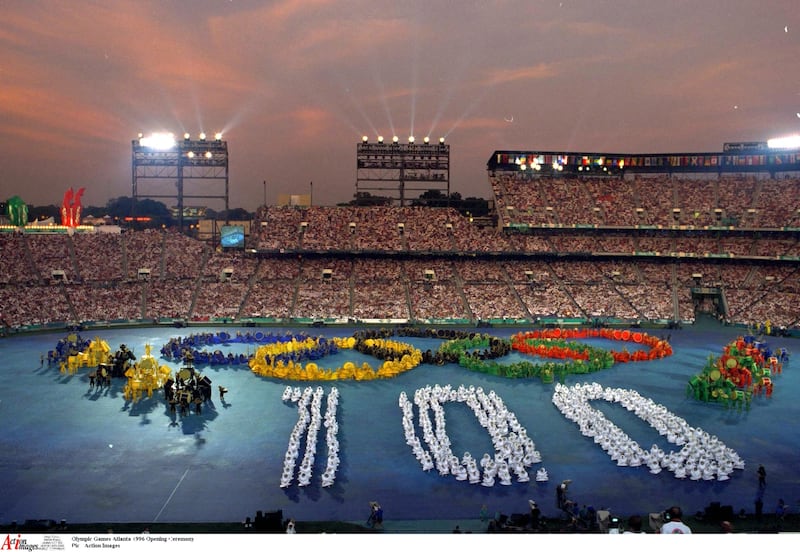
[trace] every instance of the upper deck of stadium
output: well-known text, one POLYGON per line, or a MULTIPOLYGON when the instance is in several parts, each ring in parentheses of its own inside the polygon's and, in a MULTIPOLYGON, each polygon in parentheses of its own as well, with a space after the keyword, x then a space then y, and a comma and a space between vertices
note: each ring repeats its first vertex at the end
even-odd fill
POLYGON ((777 150, 768 148, 766 143, 726 143, 722 152, 638 154, 552 151, 495 151, 487 162, 487 171, 501 226, 519 228, 555 225, 568 226, 572 225, 638 228, 731 229, 781 229, 797 227, 800 220, 800 188, 798 178, 800 154, 797 150, 777 150))

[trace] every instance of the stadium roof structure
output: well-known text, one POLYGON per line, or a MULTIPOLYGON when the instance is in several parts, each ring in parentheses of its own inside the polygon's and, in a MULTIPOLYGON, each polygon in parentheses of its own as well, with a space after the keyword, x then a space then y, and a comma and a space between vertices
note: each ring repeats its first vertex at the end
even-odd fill
POLYGON ((725 173, 754 172, 774 174, 800 171, 800 149, 773 149, 768 147, 766 142, 746 142, 742 143, 726 143, 722 152, 642 153, 618 153, 528 150, 496 150, 487 162, 487 171, 518 171, 549 176, 564 174, 595 176, 619 175, 625 172, 640 173, 725 173))

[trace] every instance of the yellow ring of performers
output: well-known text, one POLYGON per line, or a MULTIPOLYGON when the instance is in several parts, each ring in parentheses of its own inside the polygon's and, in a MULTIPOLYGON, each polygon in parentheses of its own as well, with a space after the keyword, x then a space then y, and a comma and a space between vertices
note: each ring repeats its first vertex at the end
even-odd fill
MULTIPOLYGON (((363 342, 367 348, 376 347, 381 350, 389 350, 394 358, 385 360, 377 370, 365 361, 360 367, 350 360, 334 370, 322 368, 313 362, 305 363, 291 361, 274 360, 276 347, 283 344, 272 344, 258 348, 249 363, 252 372, 260 376, 287 380, 306 381, 320 381, 351 380, 362 381, 393 378, 422 364, 422 352, 409 344, 383 339, 368 339, 363 342)), ((333 339, 338 348, 356 349, 357 340, 353 337, 333 339)))

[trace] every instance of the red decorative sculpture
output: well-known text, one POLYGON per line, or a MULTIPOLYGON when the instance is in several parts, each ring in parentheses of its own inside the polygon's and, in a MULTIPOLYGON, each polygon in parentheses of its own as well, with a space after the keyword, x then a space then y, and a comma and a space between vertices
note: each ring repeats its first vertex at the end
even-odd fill
POLYGON ((75 227, 79 225, 81 221, 81 212, 82 208, 81 203, 81 198, 85 189, 82 187, 75 193, 71 187, 65 192, 61 209, 61 222, 62 226, 75 227))

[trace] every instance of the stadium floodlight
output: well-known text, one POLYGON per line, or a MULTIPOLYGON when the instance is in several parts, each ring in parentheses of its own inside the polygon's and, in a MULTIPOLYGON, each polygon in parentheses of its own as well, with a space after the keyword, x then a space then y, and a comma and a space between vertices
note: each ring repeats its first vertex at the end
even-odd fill
POLYGON ((429 144, 430 138, 427 136, 425 136, 423 141, 425 144, 429 144))
POLYGON ((187 142, 190 138, 190 134, 187 132, 183 134, 184 140, 187 140, 187 142))
POLYGON ((800 135, 794 134, 794 135, 770 139, 767 142, 768 148, 773 149, 796 149, 800 148, 800 135))
POLYGON ((440 137, 439 142, 440 144, 444 144, 445 140, 445 138, 444 137, 440 137))
POLYGON ((152 133, 151 135, 140 138, 139 142, 141 146, 156 150, 168 150, 174 148, 176 145, 175 136, 171 133, 152 133))
POLYGON ((195 157, 195 153, 193 151, 189 151, 187 154, 187 157, 191 159, 195 157))
POLYGON ((368 141, 368 136, 364 135, 363 137, 362 135, 362 143, 367 143, 368 141))
POLYGON ((384 137, 382 136, 378 136, 377 141, 382 144, 384 141, 384 137))
POLYGON ((394 135, 396 136, 393 136, 392 141, 394 144, 398 144, 399 140, 398 136, 394 135))
POLYGON ((207 151, 204 156, 206 157, 204 158, 211 159, 212 157, 212 153, 209 151, 207 151))
POLYGON ((202 131, 199 135, 199 139, 202 141, 206 140, 206 134, 203 132, 202 131))
POLYGON ((217 132, 216 134, 215 132, 215 140, 220 141, 222 138, 222 134, 221 132, 217 132))
POLYGON ((408 140, 409 144, 413 144, 415 140, 414 136, 409 136, 408 140))

